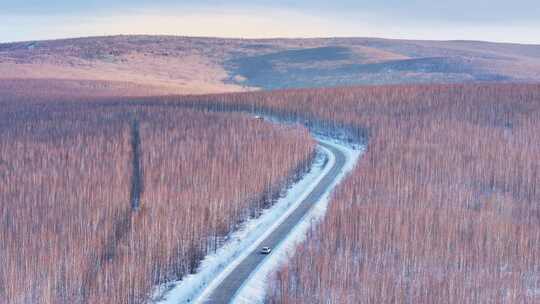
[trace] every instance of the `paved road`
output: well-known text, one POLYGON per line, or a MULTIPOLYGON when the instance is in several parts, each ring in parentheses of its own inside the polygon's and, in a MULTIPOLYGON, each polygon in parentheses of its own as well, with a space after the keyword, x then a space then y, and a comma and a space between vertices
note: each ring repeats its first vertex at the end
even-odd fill
POLYGON ((296 210, 295 210, 265 239, 257 249, 249 254, 220 284, 207 299, 204 303, 213 304, 227 304, 231 302, 237 292, 250 275, 267 256, 259 253, 260 248, 265 246, 276 248, 282 240, 284 240, 291 231, 303 218, 316 202, 318 202, 340 173, 345 165, 346 159, 345 155, 337 149, 322 142, 318 143, 332 152, 335 157, 335 164, 308 196, 303 200, 296 210))

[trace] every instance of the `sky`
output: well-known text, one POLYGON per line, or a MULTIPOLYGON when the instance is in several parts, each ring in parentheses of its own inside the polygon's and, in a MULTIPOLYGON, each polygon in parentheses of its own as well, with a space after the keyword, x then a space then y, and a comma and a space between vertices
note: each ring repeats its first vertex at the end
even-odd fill
POLYGON ((371 37, 440 40, 476 40, 540 44, 540 0, 534 0, 359 0, 206 0, 4 0, 0 0, 0 41, 4 42, 124 34, 155 34, 247 38, 294 37, 371 37))

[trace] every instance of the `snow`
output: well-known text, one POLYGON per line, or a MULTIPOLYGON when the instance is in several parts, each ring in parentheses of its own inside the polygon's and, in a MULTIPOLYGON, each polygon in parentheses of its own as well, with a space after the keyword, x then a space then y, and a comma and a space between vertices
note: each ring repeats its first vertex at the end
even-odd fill
POLYGON ((324 217, 330 200, 330 194, 337 184, 353 169, 364 150, 363 149, 356 149, 325 139, 318 138, 319 141, 324 142, 333 146, 345 153, 347 161, 344 169, 320 201, 316 204, 278 247, 273 249, 272 254, 266 259, 262 263, 251 275, 238 292, 233 300, 234 303, 244 304, 251 304, 264 303, 268 281, 275 270, 276 270, 288 260, 289 256, 293 254, 296 246, 304 240, 310 228, 324 217))
POLYGON ((286 195, 278 200, 272 207, 264 211, 260 217, 247 220, 240 229, 230 235, 225 244, 214 253, 205 257, 196 273, 188 275, 179 281, 160 286, 155 290, 152 303, 162 304, 195 303, 201 302, 249 253, 253 250, 292 212, 320 181, 332 167, 335 161, 334 157, 327 149, 319 147, 319 156, 308 173, 288 190, 286 195))
POLYGON ((345 129, 336 128, 331 130, 326 128, 319 123, 312 122, 298 118, 296 119, 284 119, 280 116, 269 114, 262 112, 254 112, 255 117, 261 118, 272 123, 288 125, 302 125, 307 128, 308 128, 313 137, 330 142, 355 150, 364 150, 367 138, 359 139, 345 129))
MULTIPOLYGON (((290 187, 285 196, 281 198, 270 208, 264 211, 260 217, 247 220, 239 229, 230 235, 224 245, 214 253, 205 257, 196 273, 185 276, 182 280, 157 287, 151 302, 157 304, 198 303, 202 303, 212 292, 242 260, 260 245, 262 241, 286 219, 289 214, 293 212, 333 166, 335 162, 335 158, 332 153, 323 147, 319 146, 318 157, 311 169, 300 181, 290 187)), ((251 275, 235 296, 234 303, 247 303, 252 304, 264 302, 268 280, 273 272, 286 262, 289 256, 294 253, 295 247, 304 240, 309 229, 323 218, 329 204, 331 192, 355 166, 365 147, 361 145, 351 143, 347 138, 347 134, 334 134, 330 136, 322 130, 311 127, 311 132, 318 141, 329 144, 343 152, 347 159, 345 167, 321 199, 308 213, 279 246, 273 248, 271 253, 251 275)), ((259 114, 263 119, 282 124, 286 122, 267 115, 259 114)))

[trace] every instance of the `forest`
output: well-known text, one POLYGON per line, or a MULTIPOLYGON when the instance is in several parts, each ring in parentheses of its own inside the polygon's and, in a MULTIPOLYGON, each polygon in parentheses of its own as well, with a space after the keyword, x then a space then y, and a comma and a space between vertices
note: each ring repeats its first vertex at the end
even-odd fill
POLYGON ((129 98, 109 97, 80 103, 67 98, 61 103, 4 103, 0 125, 1 188, 2 260, 8 261, 0 274, 1 296, 9 303, 31 302, 39 298, 42 303, 82 302, 91 303, 138 303, 155 286, 194 271, 200 259, 220 245, 224 237, 244 219, 257 214, 288 183, 308 168, 316 145, 307 132, 326 132, 349 142, 367 144, 367 149, 352 173, 336 188, 324 220, 312 225, 308 237, 270 280, 267 302, 276 303, 528 303, 540 301, 540 195, 539 156, 540 86, 523 84, 472 84, 468 85, 408 85, 289 90, 212 95, 129 98), (140 137, 141 186, 140 207, 135 212, 130 204, 133 185, 133 130, 136 126, 140 137), (255 119, 243 112, 271 115, 294 124, 278 125, 255 119))
POLYGON ((299 246, 290 261, 277 272, 268 289, 268 302, 273 303, 528 303, 540 301, 540 171, 538 157, 540 150, 540 86, 520 84, 472 84, 468 85, 417 85, 298 90, 181 98, 186 103, 201 103, 223 109, 251 110, 279 115, 290 120, 303 122, 308 127, 346 134, 350 140, 367 143, 367 150, 354 171, 335 191, 329 210, 321 223, 313 226, 305 243, 299 246))
POLYGON ((242 221, 255 216, 274 201, 287 186, 307 171, 315 154, 315 142, 309 137, 306 129, 299 126, 281 126, 239 114, 224 114, 195 111, 183 108, 160 108, 128 105, 108 106, 73 101, 68 104, 44 103, 10 100, 0 111, 0 258, 0 303, 145 303, 155 286, 178 279, 196 270, 201 259, 218 248, 228 234, 236 229, 242 221))

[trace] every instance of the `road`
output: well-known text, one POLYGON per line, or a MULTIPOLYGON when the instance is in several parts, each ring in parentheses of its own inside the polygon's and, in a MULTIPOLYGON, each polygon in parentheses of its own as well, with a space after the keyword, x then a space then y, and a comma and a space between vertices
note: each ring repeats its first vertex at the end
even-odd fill
POLYGON ((212 304, 226 304, 231 303, 235 295, 254 270, 263 262, 267 256, 259 253, 260 248, 266 246, 272 248, 276 248, 288 235, 292 230, 302 219, 314 205, 322 198, 325 193, 332 185, 335 180, 344 168, 346 162, 346 158, 343 152, 325 143, 319 142, 319 144, 329 150, 335 157, 335 162, 333 166, 319 183, 290 215, 266 237, 258 248, 254 250, 233 270, 229 274, 214 290, 203 303, 212 304))

